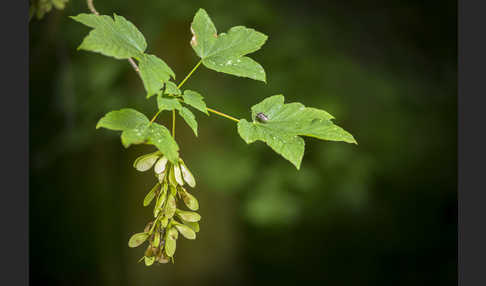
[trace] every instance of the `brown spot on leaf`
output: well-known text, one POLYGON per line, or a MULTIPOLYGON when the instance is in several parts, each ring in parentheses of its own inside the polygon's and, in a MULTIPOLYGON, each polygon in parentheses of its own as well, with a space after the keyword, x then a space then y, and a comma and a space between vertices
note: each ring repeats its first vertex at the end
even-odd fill
POLYGON ((193 46, 197 46, 197 41, 195 33, 192 27, 192 25, 190 29, 193 36, 191 39, 190 44, 193 46))

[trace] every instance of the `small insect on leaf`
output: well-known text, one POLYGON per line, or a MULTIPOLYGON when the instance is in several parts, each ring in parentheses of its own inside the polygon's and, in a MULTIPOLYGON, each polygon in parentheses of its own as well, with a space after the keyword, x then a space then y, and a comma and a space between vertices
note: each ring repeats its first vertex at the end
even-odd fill
POLYGON ((256 115, 257 122, 258 121, 262 123, 266 123, 269 119, 264 113, 260 112, 256 115))

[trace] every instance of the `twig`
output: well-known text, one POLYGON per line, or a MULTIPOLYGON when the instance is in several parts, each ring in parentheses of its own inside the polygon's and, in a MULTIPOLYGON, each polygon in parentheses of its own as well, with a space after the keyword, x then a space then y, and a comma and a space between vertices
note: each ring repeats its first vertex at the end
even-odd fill
POLYGON ((95 8, 93 2, 93 0, 87 0, 87 4, 90 11, 94 14, 99 15, 98 11, 95 8))
MULTIPOLYGON (((94 0, 87 0, 87 5, 89 9, 92 13, 96 15, 100 15, 99 13, 94 6, 93 1, 94 0)), ((139 67, 138 69, 138 67, 134 60, 132 58, 128 58, 129 63, 130 63, 133 68, 137 73, 141 78, 139 67)))
MULTIPOLYGON (((232 120, 236 122, 239 122, 239 120, 233 117, 213 109, 209 108, 207 108, 207 110, 213 113, 226 118, 232 120)), ((199 66, 202 62, 203 61, 199 61, 197 64, 191 71, 178 86, 178 88, 182 87, 182 86, 186 81, 199 66)), ((99 13, 95 8, 93 2, 93 0, 87 0, 87 5, 89 9, 93 14, 98 15, 99 15, 99 13)), ((129 63, 130 63, 133 68, 141 78, 141 76, 139 68, 135 62, 132 58, 128 58, 129 63)), ((175 136, 175 111, 173 111, 173 124, 172 131, 174 138, 175 136)), ((153 117, 150 122, 150 125, 156 119, 162 110, 159 110, 153 117)))

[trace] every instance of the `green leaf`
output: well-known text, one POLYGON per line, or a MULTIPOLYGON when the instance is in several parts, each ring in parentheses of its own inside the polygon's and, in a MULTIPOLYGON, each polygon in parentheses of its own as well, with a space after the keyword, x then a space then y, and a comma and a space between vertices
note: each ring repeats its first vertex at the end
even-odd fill
POLYGON ((101 127, 109 129, 119 131, 123 131, 136 128, 139 124, 147 124, 150 122, 145 115, 133 109, 127 108, 116 111, 112 111, 108 113, 97 122, 96 129, 101 127))
POLYGON ((215 26, 207 13, 204 9, 199 9, 196 14, 191 25, 191 30, 193 37, 191 41, 191 45, 196 53, 199 57, 203 58, 207 56, 217 40, 217 31, 215 26))
POLYGON ((185 90, 183 96, 184 103, 191 106, 204 113, 208 115, 209 115, 207 108, 202 96, 197 92, 190 90, 185 90))
POLYGON ((137 247, 147 240, 146 239, 149 237, 149 233, 145 233, 137 233, 135 234, 129 239, 128 246, 132 248, 137 247))
POLYGON ((183 107, 179 110, 179 114, 191 128, 196 136, 198 136, 198 130, 197 132, 198 125, 194 115, 188 108, 184 107, 183 107))
POLYGON ((151 144, 157 147, 170 161, 174 163, 178 162, 178 153, 179 147, 167 128, 157 123, 151 123, 145 115, 133 109, 120 109, 122 110, 108 112, 104 117, 100 119, 96 127, 97 128, 103 127, 112 130, 123 131, 121 136, 122 144, 127 148, 132 144, 139 144, 144 143, 151 144))
POLYGON ((178 88, 176 84, 170 81, 169 80, 166 84, 164 94, 171 95, 180 95, 181 93, 180 89, 178 88))
POLYGON ((121 134, 121 138, 122 144, 125 148, 127 148, 133 144, 141 144, 146 142, 147 135, 149 131, 150 126, 146 123, 143 123, 133 129, 126 130, 121 134))
POLYGON ((153 55, 147 54, 143 54, 139 60, 139 65, 140 75, 147 93, 147 98, 148 98, 155 94, 160 93, 160 91, 163 87, 165 82, 166 83, 169 81, 170 77, 175 77, 175 75, 171 68, 161 59, 153 55))
POLYGON ((240 135, 247 144, 253 143, 258 140, 264 142, 275 151, 293 164, 299 170, 305 147, 304 141, 300 136, 308 136, 323 140, 338 141, 357 144, 353 136, 340 127, 336 125, 331 121, 332 115, 322 110, 306 107, 300 103, 292 103, 284 104, 284 97, 281 95, 274 95, 251 107, 253 122, 249 122, 244 119, 240 120, 238 124, 238 131, 240 135), (256 118, 259 113, 263 113, 268 119, 262 122, 256 118))
POLYGON ((96 52, 118 59, 126 59, 132 57, 139 59, 144 52, 147 46, 145 39, 141 32, 130 22, 123 17, 114 14, 114 19, 106 15, 99 15, 82 13, 76 16, 71 16, 72 19, 94 29, 88 34, 78 48, 81 49, 96 52))
POLYGON ((203 64, 208 68, 216 71, 234 75, 242 77, 245 77, 266 82, 266 77, 265 72, 263 68, 259 63, 248 57, 211 57, 211 58, 203 60, 203 64))
POLYGON ((176 163, 178 160, 178 153, 179 147, 167 128, 161 125, 156 123, 151 123, 147 138, 147 143, 156 146, 172 163, 176 163))
POLYGON ((197 55, 202 59, 202 63, 208 68, 216 71, 249 78, 266 82, 265 72, 261 65, 245 55, 259 50, 266 41, 268 37, 262 33, 252 29, 241 26, 232 27, 228 32, 217 35, 217 31, 207 12, 203 9, 199 9, 195 16, 191 26, 191 30, 193 37, 190 43, 197 55))
POLYGON ((176 109, 177 110, 181 110, 182 107, 179 101, 175 98, 171 98, 163 97, 163 96, 159 94, 157 97, 157 99, 158 109, 162 111, 165 110, 172 110, 176 109))

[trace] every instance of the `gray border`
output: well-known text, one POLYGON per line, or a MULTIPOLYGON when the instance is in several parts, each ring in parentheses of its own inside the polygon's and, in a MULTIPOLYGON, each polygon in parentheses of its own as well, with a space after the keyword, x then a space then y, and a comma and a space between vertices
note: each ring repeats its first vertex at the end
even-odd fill
POLYGON ((3 1, 2 6, 2 15, 0 25, 3 29, 1 45, 2 49, 2 88, 1 92, 2 104, 1 118, 2 126, 2 179, 1 189, 2 195, 0 212, 2 231, 2 262, 0 284, 5 285, 28 285, 29 278, 28 249, 28 196, 29 174, 28 168, 29 156, 28 134, 29 130, 28 113, 28 11, 29 1, 3 1))
POLYGON ((486 285, 486 273, 485 269, 486 255, 486 233, 484 223, 486 216, 486 191, 484 162, 486 161, 485 140, 480 140, 484 137, 485 125, 486 93, 485 94, 486 41, 485 36, 486 19, 485 15, 486 7, 485 1, 461 0, 458 4, 459 33, 458 38, 458 70, 459 74, 458 115, 458 160, 459 164, 458 173, 458 217, 459 221, 458 234, 458 271, 459 285, 467 286, 478 285, 486 285))

